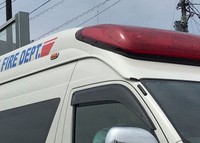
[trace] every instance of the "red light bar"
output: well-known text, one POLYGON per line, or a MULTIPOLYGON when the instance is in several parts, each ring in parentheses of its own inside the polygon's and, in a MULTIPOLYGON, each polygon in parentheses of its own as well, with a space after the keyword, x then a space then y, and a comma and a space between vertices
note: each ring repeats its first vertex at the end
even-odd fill
POLYGON ((200 36, 193 35, 185 33, 177 32, 166 30, 153 29, 147 28, 143 28, 128 26, 112 25, 107 24, 103 25, 100 25, 83 28, 76 33, 76 38, 82 41, 98 47, 118 53, 126 56, 135 58, 153 60, 183 63, 190 64, 200 64, 200 36))

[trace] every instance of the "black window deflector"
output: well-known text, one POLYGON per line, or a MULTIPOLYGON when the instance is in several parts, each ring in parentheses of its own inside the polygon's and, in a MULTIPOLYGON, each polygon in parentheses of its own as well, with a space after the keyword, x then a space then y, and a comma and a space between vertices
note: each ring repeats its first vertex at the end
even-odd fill
POLYGON ((130 90, 126 87, 122 85, 116 84, 113 84, 109 85, 105 85, 97 87, 90 88, 75 92, 72 98, 72 100, 71 105, 76 106, 81 106, 86 104, 88 105, 90 104, 112 102, 119 102, 121 103, 134 112, 153 130, 155 130, 155 126, 153 124, 149 119, 147 115, 139 102, 130 90))

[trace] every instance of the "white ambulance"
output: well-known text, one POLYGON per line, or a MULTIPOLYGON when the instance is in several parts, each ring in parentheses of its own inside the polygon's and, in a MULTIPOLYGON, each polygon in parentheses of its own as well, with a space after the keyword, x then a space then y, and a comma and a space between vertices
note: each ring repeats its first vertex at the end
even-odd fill
POLYGON ((200 66, 200 37, 188 34, 169 31, 135 27, 105 24, 101 25, 73 29, 64 31, 11 52, 0 57, 0 142, 5 143, 117 143, 200 143, 200 66))

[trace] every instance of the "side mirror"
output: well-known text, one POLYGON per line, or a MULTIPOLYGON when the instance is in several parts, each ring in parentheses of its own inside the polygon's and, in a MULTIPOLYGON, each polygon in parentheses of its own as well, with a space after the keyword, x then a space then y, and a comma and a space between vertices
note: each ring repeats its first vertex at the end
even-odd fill
POLYGON ((158 143, 154 136, 152 134, 145 130, 140 128, 130 127, 112 127, 108 132, 106 138, 105 143, 158 143))

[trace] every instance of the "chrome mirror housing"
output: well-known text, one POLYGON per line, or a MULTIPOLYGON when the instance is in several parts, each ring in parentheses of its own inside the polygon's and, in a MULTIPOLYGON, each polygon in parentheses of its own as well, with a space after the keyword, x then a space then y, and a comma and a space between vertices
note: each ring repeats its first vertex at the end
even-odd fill
POLYGON ((158 143, 156 139, 152 134, 145 130, 140 128, 132 127, 112 127, 108 132, 106 138, 105 143, 158 143))

